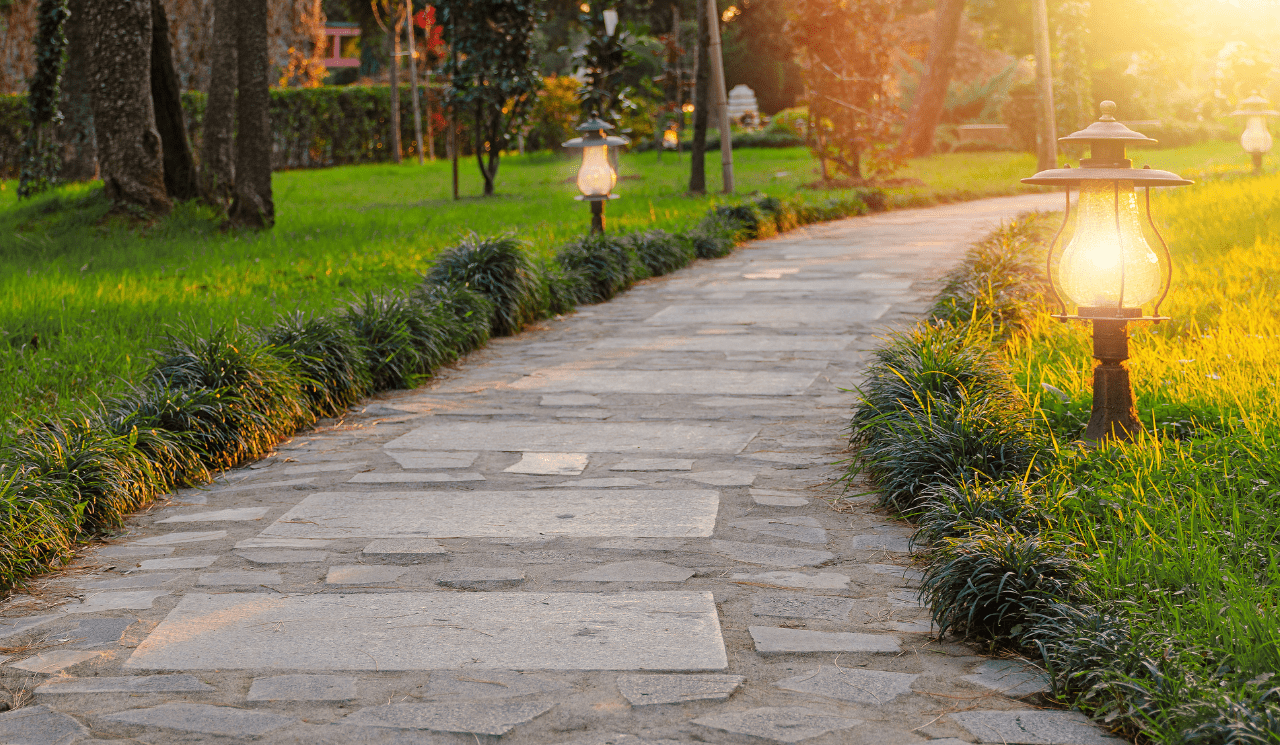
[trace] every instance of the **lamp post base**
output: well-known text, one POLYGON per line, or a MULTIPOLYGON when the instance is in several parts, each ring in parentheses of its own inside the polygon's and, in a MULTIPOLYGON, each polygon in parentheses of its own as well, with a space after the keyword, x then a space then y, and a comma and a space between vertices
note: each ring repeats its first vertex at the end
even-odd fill
POLYGON ((1118 319, 1094 319, 1093 324, 1094 356, 1099 361, 1094 370, 1092 414, 1084 436, 1091 441, 1098 441, 1109 437, 1121 441, 1130 441, 1142 429, 1135 410, 1129 375, 1125 362, 1128 358, 1128 344, 1127 321, 1118 319))
POLYGON ((591 223, 591 234, 603 233, 605 224, 604 213, 604 207, 605 201, 590 201, 592 218, 591 223))
POLYGON ((1264 154, 1260 153, 1252 153, 1253 173, 1255 175, 1261 175, 1263 168, 1263 160, 1264 154))

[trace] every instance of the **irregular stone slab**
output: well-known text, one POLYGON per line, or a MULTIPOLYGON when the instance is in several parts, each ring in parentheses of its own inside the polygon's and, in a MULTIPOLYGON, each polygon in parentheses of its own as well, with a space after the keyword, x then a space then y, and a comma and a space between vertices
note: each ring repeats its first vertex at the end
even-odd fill
POLYGON ((663 471, 691 471, 694 461, 690 459, 644 458, 627 458, 610 467, 608 471, 656 472, 663 471))
POLYGON ((788 588, 842 590, 847 588, 850 580, 846 575, 834 573, 819 573, 815 575, 810 575, 799 572, 775 571, 755 574, 732 574, 729 579, 736 582, 788 588))
POLYGON ((738 457, 790 465, 805 465, 826 464, 831 462, 835 456, 814 455, 794 453, 763 452, 745 453, 738 457))
POLYGON ((905 567, 895 565, 877 564, 864 564, 860 566, 866 570, 874 573, 898 577, 911 581, 920 581, 924 576, 921 572, 905 567))
POLYGON ((680 703, 692 701, 725 701, 745 682, 745 677, 737 675, 623 675, 618 677, 618 688, 622 695, 634 706, 680 703))
POLYGON ((915 590, 900 590, 890 592, 888 596, 891 605, 902 607, 904 606, 913 609, 923 609, 927 607, 921 601, 919 591, 915 590))
POLYGON ((819 371, 752 371, 717 369, 645 370, 595 369, 553 370, 537 371, 512 383, 511 387, 517 390, 574 391, 597 393, 659 394, 670 395, 709 394, 785 396, 803 394, 817 377, 819 371))
POLYGON ((126 670, 202 670, 371 671, 456 669, 625 670, 669 670, 720 671, 728 665, 716 609, 710 592, 534 593, 514 592, 470 593, 422 592, 335 594, 284 596, 274 593, 229 593, 215 595, 189 592, 123 665, 126 670))
POLYGON ((143 570, 188 569, 199 569, 206 568, 215 562, 219 557, 215 555, 207 556, 181 557, 175 558, 153 559, 140 562, 139 568, 143 570))
POLYGON ((824 545, 828 540, 826 532, 816 518, 808 517, 775 517, 733 521, 729 523, 732 527, 790 540, 824 545))
POLYGON ((854 537, 849 547, 854 550, 871 550, 895 553, 910 553, 909 538, 904 536, 880 535, 860 535, 854 537))
POLYGON ((761 654, 778 654, 832 652, 893 653, 900 652, 899 640, 895 636, 840 632, 825 632, 750 625, 749 630, 755 644, 756 651, 761 654))
POLYGON ((629 561, 608 564, 562 578, 558 581, 587 582, 684 582, 695 574, 694 570, 656 561, 629 561))
POLYGON ((609 410, 596 408, 579 408, 575 409, 565 409, 557 410, 554 415, 559 418, 573 418, 602 420, 607 419, 613 416, 613 412, 609 410))
POLYGON ((586 394, 565 394, 561 395, 545 395, 541 397, 540 404, 542 406, 570 407, 575 406, 599 406, 602 402, 600 399, 594 396, 586 394))
POLYGON ((617 538, 596 544, 595 548, 599 549, 667 552, 681 550, 687 547, 687 541, 677 539, 657 538, 617 538))
POLYGON ((503 589, 516 586, 523 583, 526 579, 524 573, 518 569, 498 567, 499 568, 473 567, 458 569, 446 572, 438 578, 437 583, 443 586, 459 589, 482 590, 503 589))
POLYGON ((479 473, 441 473, 437 472, 429 473, 386 473, 368 472, 356 474, 349 479, 347 483, 432 483, 482 481, 487 480, 479 473))
POLYGON ((752 615, 767 617, 804 618, 847 622, 856 603, 854 599, 795 594, 779 595, 756 594, 752 596, 752 615))
POLYGON ((717 352, 732 353, 749 352, 834 351, 842 350, 852 341, 852 337, 841 337, 793 334, 795 335, 734 334, 730 335, 680 337, 670 336, 642 338, 628 337, 611 337, 592 342, 585 349, 643 349, 657 351, 686 352, 717 352))
POLYGON ((869 293, 884 293, 888 291, 904 291, 909 289, 912 283, 911 279, 878 279, 851 277, 816 279, 812 278, 753 280, 723 283, 715 286, 725 291, 810 293, 831 293, 847 296, 865 295, 869 293))
POLYGON ((363 466, 367 463, 364 461, 355 461, 351 462, 336 462, 309 464, 289 467, 280 470, 277 474, 291 476, 312 473, 343 471, 363 466))
POLYGON ((953 720, 983 743, 998 743, 1012 745, 1120 745, 1126 741, 1108 736, 1082 713, 1071 711, 1047 711, 1027 710, 1023 711, 972 711, 949 715, 953 720))
POLYGON ((54 678, 36 688, 36 695, 55 694, 132 693, 143 694, 156 693, 209 692, 216 690, 189 674, 112 677, 54 678))
POLYGON ((70 745, 90 736, 90 731, 74 718, 51 709, 43 704, 13 710, 0 714, 0 741, 10 745, 70 745))
POLYGON ((260 736, 294 723, 294 718, 270 713, 229 707, 183 703, 169 703, 149 708, 128 710, 103 716, 108 720, 130 724, 206 734, 236 737, 260 736))
POLYGON ((386 454, 393 458, 404 469, 460 469, 471 468, 478 456, 479 452, 406 451, 398 450, 385 450, 386 454))
POLYGON ((53 673, 99 656, 104 653, 92 651, 60 650, 47 650, 13 664, 10 667, 37 673, 53 673))
POLYGON ((494 492, 336 492, 311 494, 261 534, 266 537, 358 538, 422 537, 426 538, 583 536, 602 537, 692 537, 712 535, 719 502, 719 493, 708 490, 637 490, 624 493, 590 489, 550 489, 494 492))
POLYGON ((408 570, 392 566, 378 565, 349 565, 330 567, 326 579, 326 584, 336 585, 345 584, 375 584, 395 581, 408 570))
POLYGON ((453 699, 493 699, 512 698, 537 693, 546 693, 564 690, 570 687, 567 683, 534 675, 504 670, 487 670, 482 672, 462 671, 432 673, 427 692, 428 696, 449 697, 453 699))
POLYGON ((768 566, 789 567, 815 567, 834 560, 835 555, 826 551, 792 548, 745 542, 714 540, 710 542, 712 550, 740 562, 768 566))
POLYGON ((196 584, 204 586, 241 586, 274 585, 279 584, 283 581, 278 571, 259 571, 245 570, 203 574, 199 576, 196 584))
POLYGON ((193 522, 247 521, 259 520, 269 512, 270 508, 266 507, 246 508, 230 509, 176 516, 157 521, 158 524, 193 522))
POLYGON ((546 488, 626 488, 646 485, 642 482, 628 477, 614 477, 612 478, 604 478, 584 479, 577 481, 568 481, 559 483, 546 488))
POLYGON ((319 675, 299 674, 254 679, 247 697, 248 701, 342 701, 351 700, 357 697, 355 676, 319 675))
POLYGON ((752 489, 752 498, 755 503, 762 506, 783 507, 799 507, 807 505, 809 502, 808 498, 796 496, 787 496, 775 493, 762 492, 752 489))
POLYGON ((546 423, 506 422, 429 422, 388 443, 387 448, 412 449, 442 449, 446 447, 460 447, 472 450, 518 452, 546 452, 691 453, 737 454, 758 434, 758 429, 744 430, 714 425, 667 423, 546 423))
POLYGON ((179 577, 181 575, 157 573, 158 574, 141 574, 95 581, 77 585, 83 589, 94 590, 127 589, 158 587, 179 577))
POLYGON ((70 649, 90 649, 119 643, 126 629, 134 622, 134 618, 91 618, 78 621, 76 627, 70 631, 58 635, 60 639, 66 639, 70 641, 64 647, 70 649))
POLYGON ((4 638, 22 633, 28 630, 63 617, 60 613, 43 615, 11 618, 0 618, 0 638, 4 638))
POLYGON ((124 546, 106 546, 96 550, 96 556, 103 558, 127 558, 157 556, 167 556, 173 553, 175 549, 168 547, 124 546))
POLYGON ((301 486, 310 484, 316 480, 314 476, 305 478, 267 482, 259 482, 243 485, 227 487, 220 487, 210 490, 219 494, 223 493, 264 489, 301 486))
POLYGON ((588 466, 589 455, 584 453, 523 453, 520 461, 504 469, 504 472, 525 474, 577 476, 588 466))
POLYGON ((680 477, 716 486, 748 486, 754 482, 757 472, 751 471, 727 470, 719 470, 717 471, 707 471, 685 474, 681 474, 680 477))
POLYGON ((455 703, 417 704, 402 703, 370 707, 349 715, 343 719, 344 723, 366 726, 439 731, 498 736, 504 735, 518 725, 529 722, 554 707, 555 703, 527 702, 461 702, 455 703))
POLYGON ((846 328, 851 325, 876 321, 891 307, 887 304, 820 302, 809 302, 789 304, 699 305, 682 304, 672 305, 647 319, 646 323, 654 325, 762 325, 813 326, 846 328))
POLYGON ((375 540, 363 548, 362 554, 368 557, 385 561, 408 564, 442 560, 449 558, 449 551, 435 541, 418 538, 393 538, 375 540))
POLYGON ((911 684, 919 675, 855 668, 825 667, 776 682, 774 687, 805 693, 819 695, 848 702, 881 705, 892 701, 899 696, 911 693, 911 684))
POLYGON ((277 549, 254 550, 238 551, 237 555, 254 564, 267 565, 298 563, 315 563, 327 561, 330 554, 324 551, 277 549))
POLYGON ((205 505, 208 501, 208 497, 204 494, 189 493, 185 494, 176 494, 170 497, 170 503, 176 506, 188 506, 205 505))
POLYGON ((61 607, 65 613, 83 613, 122 609, 150 609, 156 598, 170 594, 165 590, 136 590, 134 591, 102 592, 88 595, 80 605, 71 604, 61 607))
POLYGON ((892 630, 907 633, 923 633, 936 634, 939 628, 928 619, 923 620, 909 621, 893 621, 888 623, 887 627, 892 630))
POLYGON ((217 531, 193 532, 177 532, 133 541, 130 545, 139 546, 150 546, 167 545, 218 540, 226 538, 228 533, 224 530, 217 531))
POLYGON ((238 549, 253 548, 322 548, 327 546, 333 541, 314 539, 289 539, 256 537, 240 541, 234 545, 238 549))
POLYGON ((794 743, 839 730, 849 729, 861 723, 861 720, 828 714, 820 711, 801 707, 762 707, 748 710, 711 715, 692 720, 695 724, 736 734, 748 735, 785 743, 794 743))
POLYGON ((1050 687, 1048 679, 1044 671, 1029 663, 1018 660, 990 660, 980 665, 973 674, 962 676, 961 679, 979 686, 997 691, 1010 698, 1016 698, 1049 691, 1050 687))

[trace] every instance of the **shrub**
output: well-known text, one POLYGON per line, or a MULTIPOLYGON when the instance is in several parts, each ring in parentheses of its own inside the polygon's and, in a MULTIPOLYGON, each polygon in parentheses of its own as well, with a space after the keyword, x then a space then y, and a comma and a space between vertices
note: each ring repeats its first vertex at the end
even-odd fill
POLYGON ((630 234, 624 239, 630 246, 639 261, 645 268, 647 274, 651 276, 661 276, 677 270, 689 264, 695 257, 692 245, 679 237, 661 230, 653 230, 645 232, 630 234))
POLYGON ((946 539, 936 550, 938 555, 923 574, 921 594, 933 608, 933 618, 941 636, 950 631, 963 635, 1017 643, 1023 634, 1030 631, 1036 615, 1047 609, 1051 603, 1072 599, 1081 593, 1079 565, 1068 554, 1068 547, 1040 535, 1024 535, 1011 528, 994 523, 987 523, 963 538, 946 539))
POLYGON ((446 333, 438 321, 423 304, 402 293, 381 294, 367 293, 363 297, 349 304, 342 316, 364 348, 375 390, 395 388, 411 388, 449 356, 446 333))
POLYGON ((1011 527, 1025 534, 1037 534, 1047 523, 1047 516, 1035 505, 1026 485, 1019 481, 978 484, 968 483, 939 485, 926 491, 919 506, 920 514, 912 543, 918 546, 933 546, 949 538, 961 538, 977 527, 989 523, 997 523, 1011 527))
POLYGON ((481 237, 473 233, 455 247, 441 254, 425 277, 425 284, 456 284, 486 295, 494 304, 492 333, 501 336, 513 334, 538 317, 545 305, 536 263, 532 260, 523 243, 513 236, 481 237))
POLYGON ((714 211, 705 217, 688 235, 697 257, 701 259, 712 259, 727 256, 742 239, 742 228, 735 222, 728 221, 714 211))
POLYGON ((1047 216, 1035 214, 1021 217, 1003 225, 991 235, 970 247, 960 265, 947 274, 942 292, 937 296, 930 312, 931 318, 952 324, 967 324, 981 319, 992 323, 998 332, 1020 327, 1038 311, 1046 285, 1044 266, 1045 241, 1049 228, 1047 216))
POLYGON ((786 232, 799 226, 799 218, 795 209, 791 204, 776 197, 766 196, 757 199, 756 204, 764 214, 774 221, 777 232, 786 232))
POLYGON ((777 234, 777 226, 754 201, 735 205, 721 205, 714 208, 714 214, 726 222, 737 226, 746 239, 767 238, 777 234))
POLYGON ((0 469, 0 586, 12 587, 25 578, 64 562, 73 556, 73 547, 80 528, 80 510, 68 500, 53 504, 43 501, 48 492, 31 480, 30 467, 11 467, 0 469))
POLYGON ((414 289, 413 298, 439 318, 448 337, 448 346, 451 351, 450 358, 460 356, 483 346, 489 339, 496 311, 493 301, 484 295, 461 285, 451 284, 424 284, 414 289))
POLYGON ((220 454, 236 452, 239 433, 224 426, 222 410, 224 403, 220 391, 206 388, 172 388, 144 385, 106 402, 104 420, 106 428, 117 436, 135 438, 137 449, 145 454, 157 472, 167 480, 169 487, 207 482, 211 478, 210 467, 223 463, 220 454))
POLYGON ((629 287, 634 281, 647 276, 647 271, 637 258, 635 250, 627 241, 608 234, 598 233, 585 236, 562 247, 554 256, 565 275, 581 277, 582 282, 572 279, 565 286, 577 293, 574 304, 585 304, 603 302, 629 287))
POLYGON ((302 376, 301 388, 315 416, 326 417, 339 414, 372 390, 372 378, 360 344, 348 326, 328 317, 315 315, 308 317, 296 312, 280 319, 265 335, 275 354, 290 363, 302 376))

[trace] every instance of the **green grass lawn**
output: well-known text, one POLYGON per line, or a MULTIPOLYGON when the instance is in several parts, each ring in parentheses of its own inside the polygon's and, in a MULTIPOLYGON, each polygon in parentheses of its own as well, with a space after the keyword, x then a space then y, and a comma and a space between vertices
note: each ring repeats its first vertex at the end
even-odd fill
MULTIPOLYGON (((450 163, 357 166, 274 175, 277 225, 262 234, 221 231, 212 212, 193 204, 180 205, 171 216, 144 230, 98 224, 108 208, 98 184, 73 184, 19 205, 13 181, 0 187, 0 382, 0 408, 8 418, 1 441, 25 419, 69 412, 82 402, 120 390, 149 368, 152 349, 169 329, 187 325, 203 329, 234 319, 260 325, 285 310, 328 310, 365 291, 413 284, 435 256, 469 230, 485 234, 514 231, 542 255, 584 231, 588 223, 588 206, 574 201, 573 162, 548 154, 503 158, 496 197, 479 199, 480 180, 472 160, 461 162, 461 201, 450 199, 450 163)), ((714 193, 721 187, 718 152, 707 157, 708 197, 686 196, 689 157, 624 155, 618 200, 608 203, 608 230, 688 229, 713 205, 734 198, 714 193)), ((1012 153, 950 154, 913 161, 897 175, 920 180, 925 185, 890 190, 890 204, 904 205, 1025 191, 1016 180, 1035 171, 1032 156, 1012 153)), ((738 194, 756 191, 779 196, 803 192, 819 199, 830 195, 802 187, 816 179, 815 164, 804 148, 735 151, 738 194)), ((1173 169, 1216 168, 1243 160, 1233 143, 1210 143, 1202 146, 1141 154, 1138 161, 1173 169)))

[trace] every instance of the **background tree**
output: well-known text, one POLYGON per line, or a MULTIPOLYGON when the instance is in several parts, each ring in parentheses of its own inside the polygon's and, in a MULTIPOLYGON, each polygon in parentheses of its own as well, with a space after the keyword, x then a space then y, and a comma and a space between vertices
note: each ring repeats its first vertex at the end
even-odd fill
POLYGON ((500 161, 500 152, 510 141, 530 110, 542 81, 534 64, 532 38, 541 14, 534 0, 449 0, 441 3, 446 39, 455 52, 449 94, 453 107, 472 116, 474 128, 474 150, 484 183, 484 196, 492 195, 500 161))
POLYGON ((746 84, 755 92, 761 113, 771 114, 794 106, 804 92, 804 82, 788 36, 779 32, 785 25, 789 3, 785 0, 734 0, 721 17, 728 16, 723 35, 726 82, 729 89, 739 84, 746 84))
POLYGON ((152 26, 150 83, 157 129, 161 139, 165 185, 168 196, 173 199, 188 200, 199 196, 197 173, 187 135, 178 82, 174 68, 169 25, 165 9, 160 0, 151 0, 152 26))
POLYGON ((268 10, 267 0, 235 0, 237 4, 236 22, 237 76, 235 159, 235 195, 229 213, 231 224, 256 228, 271 227, 274 223, 274 207, 271 183, 271 138, 269 118, 270 93, 269 88, 269 56, 267 26, 268 10))
POLYGON ((621 27, 621 20, 612 35, 608 33, 604 16, 605 3, 597 1, 580 13, 579 20, 589 34, 582 51, 574 57, 585 77, 584 85, 578 90, 583 119, 597 115, 607 122, 618 125, 620 109, 628 106, 627 95, 631 87, 625 85, 622 78, 624 70, 635 59, 629 48, 634 41, 626 30, 621 27))
POLYGON ((235 104, 235 92, 238 78, 236 0, 213 0, 214 13, 212 26, 213 50, 202 135, 201 186, 206 199, 224 212, 228 210, 234 196, 235 168, 234 128, 236 111, 235 104))
POLYGON ((917 90, 901 136, 901 147, 906 156, 926 156, 933 152, 935 133, 946 104, 947 94, 956 64, 956 48, 964 15, 964 0, 939 0, 933 32, 931 36, 923 77, 917 90))
POLYGON ((60 122, 62 116, 58 109, 59 90, 64 64, 64 55, 68 41, 63 28, 69 13, 66 0, 40 0, 36 41, 36 62, 35 73, 29 84, 28 104, 30 124, 22 149, 22 166, 18 194, 20 198, 29 197, 45 189, 56 180, 61 161, 52 138, 53 130, 60 122))
POLYGON ((710 36, 708 16, 702 3, 715 0, 699 0, 695 10, 697 21, 697 35, 694 98, 693 134, 690 147, 691 165, 689 192, 695 194, 704 194, 706 190, 705 167, 706 135, 709 117, 711 77, 709 58, 710 36))
POLYGON ((86 22, 87 6, 90 0, 68 0, 69 16, 64 26, 68 42, 66 57, 67 61, 62 80, 60 108, 64 116, 57 138, 64 146, 60 178, 67 181, 82 181, 96 178, 98 174, 96 139, 93 123, 89 81, 90 69, 90 30, 86 22))
POLYGON ((901 156, 891 145, 900 110, 894 100, 892 63, 896 47, 892 24, 900 4, 899 0, 796 0, 786 29, 798 53, 805 80, 809 120, 807 135, 812 152, 819 161, 823 180, 831 180, 830 164, 838 173, 857 182, 890 173, 901 164, 901 156))

